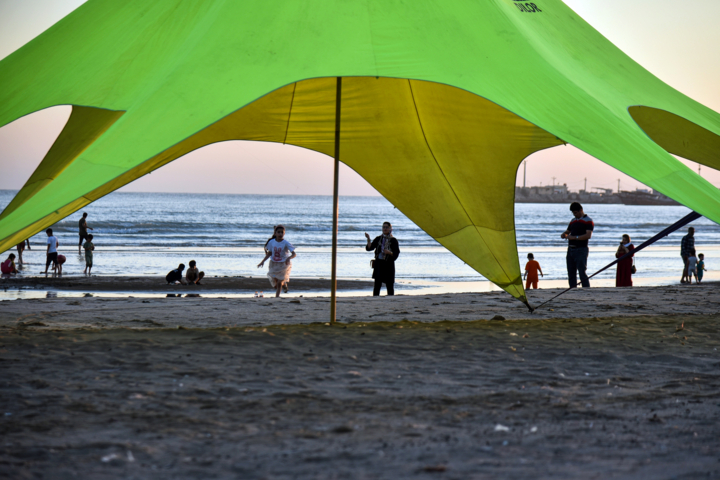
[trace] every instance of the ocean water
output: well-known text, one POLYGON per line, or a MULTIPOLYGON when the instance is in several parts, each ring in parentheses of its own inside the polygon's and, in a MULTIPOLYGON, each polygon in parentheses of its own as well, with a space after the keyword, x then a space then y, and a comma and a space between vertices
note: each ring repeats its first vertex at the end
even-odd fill
MULTIPOLYGON (((332 219, 332 198, 327 196, 279 196, 206 194, 121 193, 115 192, 85 208, 96 244, 94 275, 163 275, 180 263, 194 259, 207 275, 232 276, 265 275, 256 266, 263 257, 263 245, 272 233, 273 225, 281 223, 287 227, 286 238, 296 246, 298 256, 293 262, 293 277, 329 278, 332 219)), ((372 252, 365 252, 365 231, 375 238, 383 221, 391 221, 401 249, 396 271, 402 290, 424 290, 441 286, 447 291, 474 291, 494 288, 484 278, 439 244, 382 197, 340 197, 338 276, 350 279, 370 277, 372 252)), ((559 237, 572 217, 566 204, 516 204, 515 210, 519 263, 524 268, 527 253, 533 251, 545 274, 540 287, 557 287, 566 285, 565 253, 567 244, 559 237)), ((628 233, 637 245, 690 212, 686 207, 587 205, 585 209, 597 225, 590 246, 589 269, 592 273, 612 260, 622 233, 628 233)), ((656 285, 678 282, 682 265, 679 255, 680 239, 687 231, 683 228, 638 255, 635 284, 656 285)), ((82 215, 78 212, 52 226, 60 241, 60 252, 69 258, 63 270, 65 275, 80 275, 84 267, 84 258, 77 254, 77 223, 82 215)), ((714 270, 720 270, 720 226, 704 218, 694 222, 698 251, 706 254, 707 279, 720 279, 714 270)), ((37 275, 44 269, 45 233, 30 238, 34 250, 24 253, 28 265, 22 275, 37 275)), ((613 285, 615 272, 614 267, 599 276, 595 285, 613 285)), ((0 190, 0 205, 7 206, 15 192, 0 190)))

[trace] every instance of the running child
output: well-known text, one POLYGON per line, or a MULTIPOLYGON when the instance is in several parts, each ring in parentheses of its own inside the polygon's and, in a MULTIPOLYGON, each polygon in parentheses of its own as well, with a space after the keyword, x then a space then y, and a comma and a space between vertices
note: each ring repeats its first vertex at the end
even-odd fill
POLYGON ((271 259, 267 276, 271 284, 276 290, 276 297, 280 296, 281 288, 286 293, 289 291, 287 285, 292 267, 291 260, 296 257, 295 248, 291 243, 284 239, 285 229, 284 225, 279 225, 274 228, 274 235, 267 241, 265 246, 266 254, 263 260, 258 264, 258 268, 262 267, 267 259, 271 259))
POLYGON ((529 290, 532 284, 532 288, 537 289, 538 287, 538 272, 544 277, 540 264, 534 259, 534 255, 531 253, 527 254, 528 261, 525 267, 525 272, 523 277, 524 281, 526 279, 525 289, 529 290))

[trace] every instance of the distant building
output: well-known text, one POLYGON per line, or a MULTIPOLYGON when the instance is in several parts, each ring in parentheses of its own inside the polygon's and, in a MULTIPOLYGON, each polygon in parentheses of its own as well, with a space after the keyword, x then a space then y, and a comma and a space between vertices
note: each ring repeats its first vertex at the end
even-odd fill
POLYGON ((619 197, 612 192, 612 189, 594 189, 598 192, 588 192, 584 190, 580 190, 580 192, 570 192, 566 184, 561 185, 522 187, 516 187, 515 198, 515 203, 563 203, 577 201, 590 204, 594 203, 609 204, 615 204, 620 203, 619 197))

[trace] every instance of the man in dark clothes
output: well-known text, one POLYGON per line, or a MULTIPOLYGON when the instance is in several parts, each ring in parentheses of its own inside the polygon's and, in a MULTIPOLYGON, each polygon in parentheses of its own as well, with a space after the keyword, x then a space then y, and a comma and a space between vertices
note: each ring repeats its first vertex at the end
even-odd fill
POLYGON ((392 225, 388 222, 384 222, 382 228, 383 235, 377 237, 371 242, 370 237, 366 232, 365 235, 367 240, 366 251, 375 251, 375 258, 373 261, 373 273, 372 277, 375 281, 374 285, 373 296, 379 296, 382 284, 385 283, 388 295, 394 295, 395 263, 400 253, 399 245, 397 239, 392 236, 392 225))
POLYGON ((79 222, 79 242, 78 249, 79 255, 81 252, 81 247, 84 241, 88 240, 88 230, 94 230, 88 227, 86 219, 88 215, 87 213, 83 213, 82 217, 79 222))
POLYGON ((694 227, 689 227, 687 235, 682 237, 681 242, 681 256, 684 265, 683 269, 683 273, 681 279, 681 283, 687 283, 691 280, 688 276, 688 260, 695 245, 694 233, 695 231, 694 227))
POLYGON ((592 236, 594 228, 594 223, 591 218, 584 213, 582 205, 577 202, 573 202, 570 207, 574 217, 568 226, 567 230, 561 234, 561 238, 568 240, 568 249, 566 259, 568 275, 568 280, 570 288, 575 288, 577 285, 577 277, 576 272, 579 273, 583 288, 590 288, 590 283, 586 272, 588 255, 589 251, 588 246, 588 241, 592 236))
POLYGON ((173 270, 168 273, 166 277, 166 281, 170 284, 174 284, 176 282, 180 282, 181 284, 185 284, 185 280, 183 278, 183 270, 185 269, 185 265, 181 263, 178 268, 173 270))

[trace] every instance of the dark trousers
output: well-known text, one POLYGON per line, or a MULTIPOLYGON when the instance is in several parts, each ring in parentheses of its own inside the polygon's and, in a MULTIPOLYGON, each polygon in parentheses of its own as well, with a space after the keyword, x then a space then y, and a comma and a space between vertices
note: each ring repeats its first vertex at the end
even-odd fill
POLYGON ((589 251, 588 247, 579 247, 575 248, 568 248, 566 259, 568 276, 568 280, 570 288, 575 288, 577 285, 577 277, 576 272, 579 273, 580 279, 583 288, 590 288, 590 283, 586 272, 587 268, 587 262, 589 251))
POLYGON ((387 291, 387 295, 391 296, 394 295, 394 281, 386 281, 380 278, 375 278, 374 283, 373 296, 379 296, 381 288, 383 283, 385 283, 387 291))
POLYGON ((48 253, 46 259, 46 268, 48 268, 52 262, 54 266, 57 266, 57 261, 58 253, 56 252, 51 252, 53 253, 48 253))

